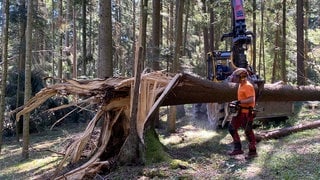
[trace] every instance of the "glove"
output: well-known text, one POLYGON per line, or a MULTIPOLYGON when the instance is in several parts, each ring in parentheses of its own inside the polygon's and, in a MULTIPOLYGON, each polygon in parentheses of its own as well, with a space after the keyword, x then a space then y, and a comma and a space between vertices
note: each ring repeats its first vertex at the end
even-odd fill
POLYGON ((241 104, 239 100, 234 100, 236 101, 232 101, 231 103, 237 105, 241 104))

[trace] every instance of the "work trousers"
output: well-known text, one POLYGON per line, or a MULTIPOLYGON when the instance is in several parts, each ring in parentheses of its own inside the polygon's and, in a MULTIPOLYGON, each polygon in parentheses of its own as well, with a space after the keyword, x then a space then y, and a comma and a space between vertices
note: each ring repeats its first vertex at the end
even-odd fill
POLYGON ((233 139, 234 147, 235 150, 241 150, 241 141, 238 133, 238 129, 241 127, 245 130, 245 134, 247 139, 249 143, 249 151, 256 151, 256 141, 252 126, 253 124, 253 119, 254 117, 252 113, 250 112, 248 113, 240 113, 232 119, 231 123, 230 123, 228 128, 231 135, 233 139))

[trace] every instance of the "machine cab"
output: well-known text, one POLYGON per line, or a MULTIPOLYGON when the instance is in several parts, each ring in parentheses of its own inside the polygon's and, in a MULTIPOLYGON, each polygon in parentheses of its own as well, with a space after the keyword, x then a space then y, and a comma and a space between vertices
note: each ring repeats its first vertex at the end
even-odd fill
POLYGON ((213 81, 221 81, 225 80, 228 76, 232 74, 231 63, 231 58, 230 60, 231 55, 231 51, 216 51, 208 53, 208 79, 212 80, 213 81))

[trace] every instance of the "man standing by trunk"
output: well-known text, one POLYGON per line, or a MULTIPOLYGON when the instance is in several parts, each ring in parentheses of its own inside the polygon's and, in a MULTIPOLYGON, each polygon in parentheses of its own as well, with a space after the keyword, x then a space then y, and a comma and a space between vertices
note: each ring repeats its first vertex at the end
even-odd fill
POLYGON ((252 126, 254 117, 253 109, 255 105, 255 90, 253 85, 247 80, 248 74, 247 70, 243 68, 239 68, 234 71, 233 75, 239 80, 239 85, 237 95, 238 100, 235 102, 240 106, 237 116, 233 117, 233 118, 229 125, 228 129, 233 139, 234 148, 232 152, 227 153, 232 156, 244 153, 242 149, 241 141, 237 130, 241 127, 244 128, 246 137, 249 143, 249 152, 247 158, 251 158, 257 156, 256 147, 256 141, 252 126))

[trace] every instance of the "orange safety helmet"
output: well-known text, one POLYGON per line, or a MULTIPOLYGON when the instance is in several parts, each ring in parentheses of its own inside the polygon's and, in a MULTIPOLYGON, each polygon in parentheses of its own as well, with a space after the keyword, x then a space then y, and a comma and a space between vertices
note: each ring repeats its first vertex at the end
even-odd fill
POLYGON ((237 76, 241 76, 242 75, 243 76, 244 74, 247 78, 248 74, 248 71, 244 68, 238 68, 232 73, 237 76))

